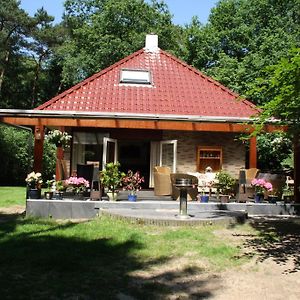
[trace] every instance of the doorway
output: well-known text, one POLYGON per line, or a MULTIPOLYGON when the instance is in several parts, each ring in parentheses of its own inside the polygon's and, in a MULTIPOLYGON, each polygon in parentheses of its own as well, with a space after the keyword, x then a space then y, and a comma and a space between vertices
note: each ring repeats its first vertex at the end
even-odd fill
POLYGON ((132 170, 133 172, 140 171, 140 175, 144 177, 145 181, 142 185, 142 189, 149 189, 149 182, 150 172, 149 168, 150 160, 150 142, 148 141, 119 140, 118 141, 118 160, 121 166, 121 170, 126 174, 128 170, 132 170))

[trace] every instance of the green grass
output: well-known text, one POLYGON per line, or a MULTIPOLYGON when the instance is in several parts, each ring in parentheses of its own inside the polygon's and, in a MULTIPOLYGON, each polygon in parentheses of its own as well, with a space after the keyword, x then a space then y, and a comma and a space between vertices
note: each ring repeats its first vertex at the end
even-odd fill
POLYGON ((164 299, 165 295, 170 295, 169 287, 161 283, 157 284, 155 277, 143 280, 132 273, 141 270, 146 270, 150 267, 159 267, 177 258, 185 258, 189 268, 185 270, 172 271, 168 270, 165 275, 171 278, 182 278, 188 274, 200 272, 196 262, 203 259, 209 265, 209 269, 216 271, 235 266, 241 262, 238 258, 239 249, 216 237, 213 232, 217 227, 188 227, 175 228, 137 225, 111 219, 107 217, 98 218, 86 223, 59 223, 49 220, 32 219, 16 217, 1 224, 0 229, 0 293, 2 299, 116 299, 117 293, 123 293, 131 295, 137 299, 164 299))
POLYGON ((26 187, 6 187, 0 186, 0 207, 7 207, 15 205, 24 205, 25 207, 26 201, 26 187))
MULTIPOLYGON (((19 217, 15 215, 7 216, 0 212, 0 291, 1 299, 116 299, 116 294, 121 293, 132 296, 138 299, 164 299, 173 294, 168 284, 163 283, 152 274, 146 280, 136 275, 135 272, 157 267, 165 269, 162 275, 168 282, 173 279, 176 287, 176 278, 183 279, 187 276, 207 271, 218 271, 233 267, 244 262, 240 257, 240 249, 236 246, 230 245, 230 241, 216 236, 213 231, 221 227, 209 226, 205 227, 165 227, 137 225, 111 219, 107 217, 97 218, 89 222, 79 223, 63 222, 19 217), (185 266, 178 266, 177 270, 167 268, 166 266, 183 259, 185 266), (199 270, 199 260, 203 263, 199 270)), ((0 187, 0 207, 5 207, 13 205, 25 205, 25 187, 0 187)))

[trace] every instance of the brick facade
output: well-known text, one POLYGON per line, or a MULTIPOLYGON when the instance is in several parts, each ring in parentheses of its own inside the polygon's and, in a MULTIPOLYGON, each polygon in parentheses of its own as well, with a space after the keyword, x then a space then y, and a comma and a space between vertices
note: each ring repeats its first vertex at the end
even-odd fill
POLYGON ((213 146, 222 147, 223 155, 223 160, 222 169, 227 171, 236 178, 238 178, 240 168, 245 168, 245 158, 246 154, 245 147, 241 141, 237 140, 237 134, 233 133, 205 132, 163 131, 163 140, 178 140, 177 149, 177 172, 181 173, 192 172, 196 172, 196 152, 197 146, 213 146))

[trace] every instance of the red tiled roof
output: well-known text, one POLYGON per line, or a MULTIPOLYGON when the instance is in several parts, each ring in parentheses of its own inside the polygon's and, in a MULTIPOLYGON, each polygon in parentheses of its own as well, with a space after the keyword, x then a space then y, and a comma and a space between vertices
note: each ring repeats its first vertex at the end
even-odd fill
POLYGON ((111 66, 92 76, 62 93, 35 109, 40 110, 72 111, 85 112, 98 112, 154 114, 191 115, 210 117, 225 117, 246 118, 255 115, 259 110, 250 102, 242 99, 236 94, 212 79, 168 53, 160 49, 156 52, 151 52, 141 49, 111 66), (120 84, 120 71, 124 68, 128 68, 150 70, 152 79, 152 85, 120 84))

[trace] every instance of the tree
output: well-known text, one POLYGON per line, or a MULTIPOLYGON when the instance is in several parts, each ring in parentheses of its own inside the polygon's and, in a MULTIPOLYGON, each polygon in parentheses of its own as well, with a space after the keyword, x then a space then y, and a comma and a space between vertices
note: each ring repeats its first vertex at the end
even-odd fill
POLYGON ((263 77, 263 71, 266 66, 276 64, 288 51, 294 45, 299 45, 300 39, 300 0, 221 0, 212 10, 207 25, 203 26, 192 20, 191 24, 186 27, 186 43, 189 45, 188 50, 187 62, 193 65, 240 94, 245 95, 251 99, 255 104, 264 104, 267 100, 258 93, 247 94, 247 92, 252 89, 255 79, 259 77, 263 77))
POLYGON ((265 78, 257 80, 257 91, 270 101, 262 106, 263 111, 260 116, 259 121, 260 127, 267 122, 273 119, 275 121, 276 119, 284 124, 288 125, 288 132, 292 137, 294 144, 294 162, 295 196, 297 201, 300 202, 300 119, 300 48, 294 48, 289 53, 288 57, 281 59, 279 63, 271 67, 267 68, 265 78))
POLYGON ((0 3, 0 95, 1 95, 5 72, 9 64, 10 58, 14 53, 19 51, 26 43, 25 38, 32 25, 31 20, 32 20, 27 13, 23 10, 19 8, 19 1, 13 0, 1 0, 0 3))
POLYGON ((68 85, 76 83, 81 80, 110 65, 144 46, 145 37, 147 33, 155 33, 162 37, 159 42, 161 48, 173 51, 180 51, 180 29, 172 24, 172 16, 164 3, 153 0, 150 4, 142 0, 92 0, 86 1, 70 0, 65 3, 66 11, 64 22, 70 32, 70 37, 61 48, 59 54, 65 60, 62 60, 63 74, 63 82, 68 85))

